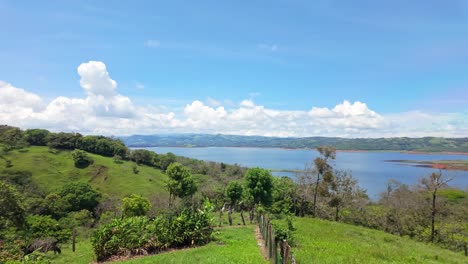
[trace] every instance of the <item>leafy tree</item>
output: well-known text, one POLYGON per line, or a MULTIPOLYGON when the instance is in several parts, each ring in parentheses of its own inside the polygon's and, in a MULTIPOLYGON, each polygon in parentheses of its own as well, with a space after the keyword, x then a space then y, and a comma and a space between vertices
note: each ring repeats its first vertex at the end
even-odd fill
POLYGON ((153 166, 154 164, 153 160, 154 158, 154 152, 142 149, 135 149, 137 150, 132 150, 130 155, 130 159, 138 164, 144 164, 149 166, 153 166))
POLYGON ((257 167, 247 170, 245 177, 246 187, 247 192, 252 196, 253 200, 256 205, 261 204, 267 206, 269 206, 272 200, 273 178, 269 170, 263 169, 257 167))
POLYGON ((25 211, 22 198, 18 191, 12 186, 0 180, 0 227, 4 227, 1 225, 7 225, 9 221, 16 226, 21 226, 24 222, 25 215, 25 211))
POLYGON ((83 168, 86 167, 94 161, 88 156, 88 155, 85 151, 77 149, 75 149, 75 150, 71 152, 72 157, 74 161, 75 166, 79 168, 83 168))
POLYGON ((273 184, 274 185, 273 192, 273 200, 271 208, 272 213, 281 214, 295 213, 295 208, 299 199, 298 186, 291 178, 287 177, 275 177, 273 184))
POLYGON ((230 205, 228 213, 229 224, 232 225, 232 212, 236 203, 242 198, 243 193, 243 189, 242 184, 236 181, 231 181, 226 188, 226 196, 230 201, 230 205))
POLYGON ((312 213, 315 218, 316 212, 317 196, 319 189, 320 179, 321 181, 320 175, 325 179, 323 180, 329 181, 333 178, 331 165, 328 163, 329 159, 335 160, 336 154, 336 149, 330 147, 324 146, 316 148, 320 155, 320 157, 317 157, 314 161, 315 168, 317 175, 315 186, 313 201, 312 213))
POLYGON ((40 146, 46 146, 48 142, 48 137, 50 133, 48 130, 42 129, 27 129, 25 133, 25 138, 27 142, 31 145, 40 146))
POLYGON ((159 167, 163 170, 167 170, 170 164, 176 162, 176 156, 172 153, 170 152, 164 155, 160 155, 158 156, 159 160, 159 167))
POLYGON ((49 215, 56 219, 60 219, 62 217, 66 216, 71 210, 71 205, 68 200, 64 199, 63 197, 56 193, 50 193, 44 199, 46 210, 45 214, 49 215))
POLYGON ((255 211, 255 207, 258 207, 259 205, 268 206, 271 204, 272 200, 273 182, 273 178, 269 170, 263 169, 257 167, 255 168, 250 168, 246 173, 244 179, 245 179, 247 196, 246 194, 246 205, 250 200, 251 204, 249 215, 250 221, 251 223, 254 219, 255 211))
POLYGON ((70 211, 78 211, 84 209, 93 212, 99 202, 100 197, 101 197, 99 193, 92 188, 89 184, 80 182, 71 182, 64 185, 58 194, 66 201, 70 204, 70 211))
POLYGON ((172 206, 172 203, 175 197, 184 198, 191 196, 197 191, 197 187, 195 182, 190 172, 186 167, 179 163, 175 162, 167 167, 166 174, 168 175, 169 179, 166 184, 166 188, 168 189, 169 193, 169 205, 172 206))
POLYGON ((78 133, 67 133, 62 132, 58 133, 50 133, 49 135, 48 146, 52 148, 59 149, 65 149, 72 150, 79 147, 81 143, 81 141, 82 135, 78 133))
POLYGON ((3 132, 0 136, 0 141, 4 146, 4 150, 7 151, 14 149, 22 148, 28 145, 25 139, 24 134, 19 128, 10 128, 10 129, 3 131, 3 132))
POLYGON ((150 203, 148 199, 143 197, 140 195, 133 194, 131 195, 123 198, 122 201, 122 210, 124 217, 142 216, 146 215, 150 207, 150 203))
POLYGON ((29 215, 26 220, 27 224, 28 235, 33 239, 42 238, 52 237, 57 239, 58 241, 63 242, 67 241, 70 238, 71 234, 70 230, 65 229, 60 225, 58 221, 54 219, 50 216, 36 215, 29 215))

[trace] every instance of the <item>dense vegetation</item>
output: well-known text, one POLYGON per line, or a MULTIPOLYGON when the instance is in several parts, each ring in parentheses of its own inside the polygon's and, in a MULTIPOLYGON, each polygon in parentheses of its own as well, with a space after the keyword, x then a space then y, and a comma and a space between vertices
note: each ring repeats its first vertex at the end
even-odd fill
POLYGON ((89 248, 90 239, 95 258, 100 261, 115 257, 155 253, 171 248, 188 247, 210 243, 213 237, 214 219, 219 214, 218 226, 252 223, 258 214, 269 214, 273 219, 277 237, 305 245, 299 225, 294 225, 293 217, 312 217, 364 226, 434 244, 467 254, 468 193, 448 187, 449 178, 442 166, 415 186, 409 186, 396 182, 389 182, 379 201, 372 202, 349 172, 334 169, 332 161, 336 158, 334 148, 322 147, 317 149, 320 154, 306 171, 298 173, 298 181, 283 177, 273 177, 268 170, 257 168, 248 169, 237 166, 178 157, 172 154, 159 154, 145 150, 129 150, 120 140, 99 136, 84 136, 74 133, 52 133, 46 130, 35 129, 23 131, 17 128, 3 126, 0 130, 1 163, 0 178, 0 261, 18 261, 44 258, 42 251, 60 252, 62 246, 76 240, 77 244, 89 248), (223 221, 227 210, 228 222, 223 221))
POLYGON ((403 137, 397 138, 356 138, 356 139, 332 137, 316 137, 290 138, 250 136, 194 134, 175 134, 173 135, 135 135, 121 138, 126 145, 133 147, 261 147, 284 148, 316 148, 324 145, 333 147, 340 150, 357 150, 380 151, 386 150, 391 151, 411 151, 434 152, 448 151, 457 152, 468 152, 468 138, 442 138, 434 137, 412 138, 403 137))

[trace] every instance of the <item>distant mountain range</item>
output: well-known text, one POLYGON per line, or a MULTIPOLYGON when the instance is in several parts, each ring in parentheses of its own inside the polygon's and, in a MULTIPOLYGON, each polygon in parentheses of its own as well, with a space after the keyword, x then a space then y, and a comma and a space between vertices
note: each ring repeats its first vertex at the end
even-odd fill
POLYGON ((248 147, 283 148, 315 148, 324 145, 331 146, 340 150, 391 151, 410 151, 433 152, 468 152, 468 137, 462 138, 443 138, 435 137, 413 138, 402 137, 396 138, 359 138, 319 137, 289 138, 254 136, 225 135, 219 134, 215 135, 207 134, 170 134, 164 135, 134 135, 126 137, 120 137, 128 147, 248 147))

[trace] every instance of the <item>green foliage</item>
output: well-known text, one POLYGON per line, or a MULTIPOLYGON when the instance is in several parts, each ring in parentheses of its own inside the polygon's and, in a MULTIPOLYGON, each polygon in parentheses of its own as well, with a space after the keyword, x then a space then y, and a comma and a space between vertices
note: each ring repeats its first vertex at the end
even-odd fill
POLYGON ((23 203, 23 199, 17 190, 12 186, 0 180, 0 230, 10 225, 10 223, 16 226, 20 226, 24 223, 25 211, 23 203))
POLYGON ((153 247, 151 240, 151 233, 149 230, 149 219, 146 217, 129 217, 127 218, 120 218, 114 219, 111 223, 100 228, 94 232, 91 241, 98 261, 103 261, 114 255, 142 254, 145 252, 151 251, 153 247))
POLYGON ((294 233, 296 230, 293 223, 293 217, 289 215, 280 215, 276 217, 278 218, 271 221, 275 234, 275 240, 278 242, 283 240, 287 240, 289 245, 294 246, 295 244, 295 237, 294 233))
POLYGON ((93 212, 99 202, 101 195, 90 186, 89 184, 80 182, 71 182, 64 185, 58 194, 66 201, 70 204, 70 211, 78 211, 84 209, 93 212))
POLYGON ((179 163, 173 163, 167 168, 166 173, 169 178, 166 184, 166 187, 171 195, 174 195, 178 197, 183 198, 193 195, 197 191, 197 187, 195 182, 189 170, 184 166, 179 163))
POLYGON ((79 168, 84 168, 91 164, 93 161, 88 155, 85 151, 77 149, 71 152, 71 153, 75 166, 79 168))
POLYGON ((132 259, 124 262, 130 264, 175 263, 193 263, 216 264, 222 263, 229 264, 265 264, 269 263, 262 255, 257 244, 254 234, 254 226, 241 226, 243 227, 224 228, 214 231, 214 241, 205 246, 181 250, 177 250, 145 257, 132 259))
POLYGON ((150 207, 150 203, 148 199, 141 196, 139 195, 133 194, 131 195, 123 198, 122 201, 122 210, 123 216, 127 217, 138 216, 145 216, 148 211, 150 207))
POLYGON ((236 181, 232 181, 227 185, 226 190, 226 197, 230 200, 231 204, 232 205, 236 204, 242 197, 243 195, 243 187, 241 183, 236 181))
POLYGON ((270 211, 275 214, 286 214, 295 212, 296 202, 298 200, 297 185, 291 178, 287 177, 274 177, 274 185, 272 197, 273 198, 273 202, 271 206, 270 211))
POLYGON ((61 242, 65 242, 69 239, 71 235, 71 231, 62 227, 58 221, 49 216, 41 215, 29 215, 26 220, 27 226, 28 236, 32 239, 42 238, 46 238, 51 237, 56 239, 61 242))
POLYGON ((25 131, 25 139, 30 145, 41 146, 46 146, 48 141, 48 137, 50 133, 48 130, 42 129, 29 129, 25 131))
POLYGON ((263 204, 261 205, 269 206, 272 201, 273 178, 269 170, 264 169, 258 168, 252 168, 247 171, 245 177, 246 187, 247 191, 253 198, 254 204, 263 204))
POLYGON ((208 214, 202 210, 193 211, 191 210, 184 210, 178 215, 173 216, 167 215, 160 215, 151 221, 146 217, 140 216, 115 219, 110 223, 98 229, 92 236, 92 244, 98 261, 103 261, 114 255, 145 254, 168 248, 187 246, 200 245, 210 242, 212 230, 211 220, 208 214))
POLYGON ((19 149, 27 146, 27 143, 24 137, 24 133, 18 128, 12 128, 14 127, 1 131, 3 132, 0 135, 0 144, 4 145, 3 149, 6 151, 9 151, 13 149, 19 149))

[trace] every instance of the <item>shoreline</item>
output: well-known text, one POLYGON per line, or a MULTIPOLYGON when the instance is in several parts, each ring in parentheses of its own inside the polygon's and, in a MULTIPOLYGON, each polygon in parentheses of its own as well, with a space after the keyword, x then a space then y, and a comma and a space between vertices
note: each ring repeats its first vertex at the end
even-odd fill
MULTIPOLYGON (((294 150, 316 150, 316 148, 296 148, 274 147, 267 147, 245 146, 127 146, 132 149, 153 148, 179 148, 183 149, 210 148, 247 148, 268 149, 294 150)), ((378 153, 379 152, 391 152, 407 154, 432 154, 455 155, 467 155, 468 157, 468 152, 443 151, 433 151, 399 150, 354 150, 340 149, 336 149, 337 152, 351 152, 349 153, 357 152, 355 153, 362 152, 370 152, 370 153, 374 152, 378 153)))

